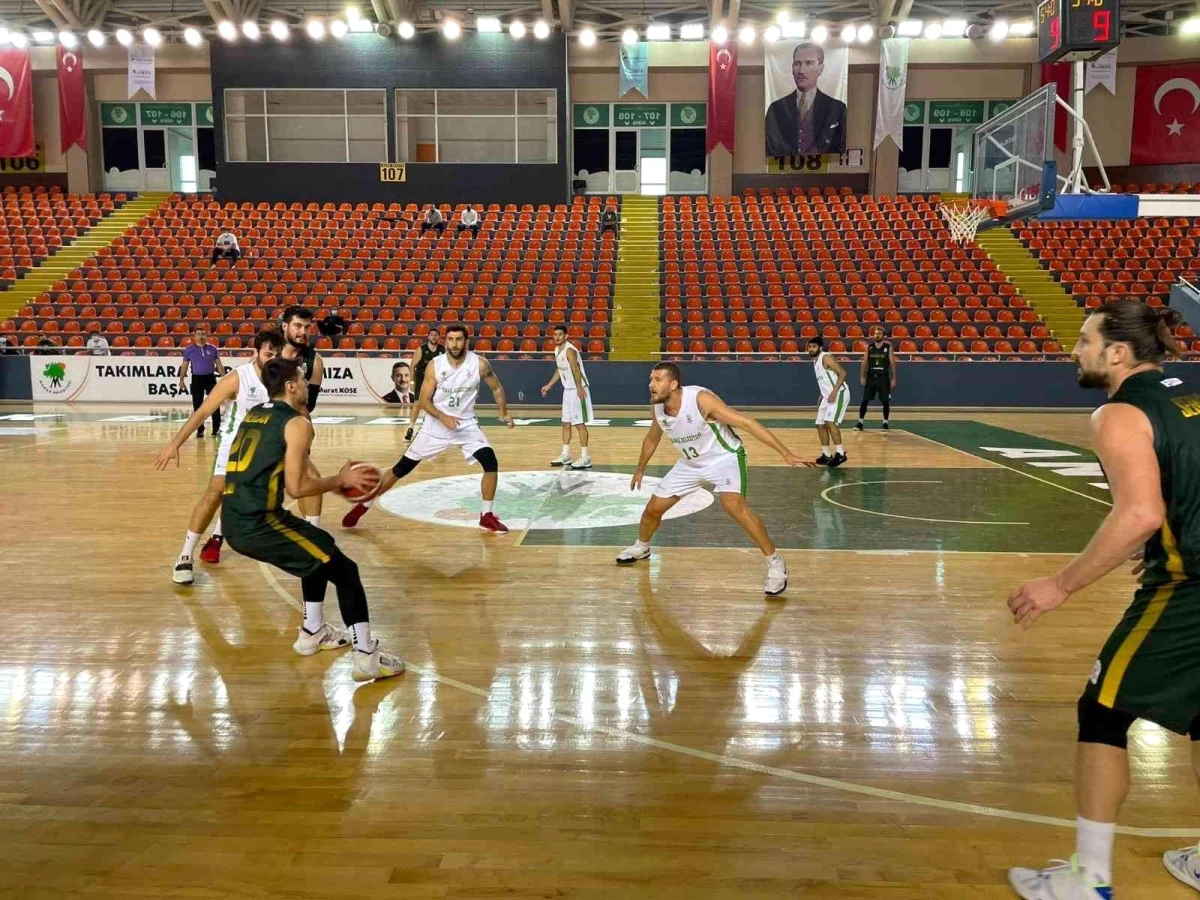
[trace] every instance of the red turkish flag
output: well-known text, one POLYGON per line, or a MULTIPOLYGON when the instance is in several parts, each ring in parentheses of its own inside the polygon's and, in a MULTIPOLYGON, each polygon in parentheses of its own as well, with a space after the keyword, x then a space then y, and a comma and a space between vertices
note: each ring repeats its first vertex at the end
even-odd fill
POLYGON ((1130 165, 1190 163, 1200 162, 1200 89, 1200 63, 1138 67, 1136 76, 1130 165))
MULTIPOLYGON (((1056 94, 1066 102, 1071 103, 1071 75, 1072 67, 1070 63, 1042 63, 1041 68, 1041 85, 1052 83, 1056 84, 1056 94)), ((1069 115, 1055 104, 1054 115, 1054 144, 1061 151, 1066 151, 1067 147, 1068 123, 1069 115)))
POLYGON ((727 46, 710 43, 710 71, 707 118, 707 152, 711 153, 716 146, 723 144, 730 153, 734 152, 737 61, 737 45, 727 46))
POLYGON ((0 49, 0 157, 33 157, 35 153, 31 67, 30 56, 27 50, 0 49))
POLYGON ((68 49, 60 45, 57 49, 57 64, 61 151, 65 154, 72 145, 78 144, 83 150, 87 151, 87 131, 86 100, 83 73, 82 48, 68 49))

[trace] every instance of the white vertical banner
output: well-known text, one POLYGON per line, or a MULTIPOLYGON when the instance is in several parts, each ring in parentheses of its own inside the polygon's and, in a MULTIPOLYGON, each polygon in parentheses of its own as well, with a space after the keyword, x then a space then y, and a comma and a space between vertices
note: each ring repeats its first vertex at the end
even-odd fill
POLYGON ((1116 90, 1117 62, 1117 47, 1095 60, 1085 63, 1085 95, 1089 93, 1098 85, 1104 86, 1109 92, 1115 96, 1116 90))
POLYGON ((903 145, 903 126, 910 39, 906 38, 888 38, 880 41, 880 73, 874 143, 876 149, 886 138, 891 137, 898 147, 903 145))
POLYGON ((156 96, 155 89, 155 55, 154 48, 148 46, 141 45, 128 47, 128 97, 132 99, 139 90, 144 90, 153 100, 156 96))

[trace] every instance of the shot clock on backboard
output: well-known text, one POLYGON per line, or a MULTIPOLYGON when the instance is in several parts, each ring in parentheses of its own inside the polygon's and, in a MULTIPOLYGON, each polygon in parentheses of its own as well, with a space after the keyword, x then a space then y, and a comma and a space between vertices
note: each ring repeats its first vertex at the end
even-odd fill
POLYGON ((1037 7, 1037 26, 1039 61, 1044 62, 1093 60, 1119 44, 1120 36, 1120 0, 1042 0, 1037 7))

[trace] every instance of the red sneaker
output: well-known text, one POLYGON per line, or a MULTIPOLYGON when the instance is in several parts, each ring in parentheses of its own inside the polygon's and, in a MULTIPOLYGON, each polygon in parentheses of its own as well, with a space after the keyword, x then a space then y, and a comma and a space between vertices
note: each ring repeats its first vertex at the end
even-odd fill
POLYGON ((480 529, 491 532, 501 534, 510 532, 508 527, 501 523, 494 513, 489 512, 481 515, 479 522, 480 529))
POLYGON ((200 553, 200 558, 204 563, 211 564, 219 563, 223 541, 222 537, 214 535, 205 543, 200 553))
POLYGON ((361 518, 369 511, 370 508, 359 502, 343 517, 341 525, 345 528, 352 528, 356 526, 361 518))

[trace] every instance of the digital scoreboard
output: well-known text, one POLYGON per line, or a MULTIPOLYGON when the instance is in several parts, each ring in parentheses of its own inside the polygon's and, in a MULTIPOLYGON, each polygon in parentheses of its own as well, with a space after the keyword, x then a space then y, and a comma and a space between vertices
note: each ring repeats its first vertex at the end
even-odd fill
POLYGON ((1040 62, 1092 60, 1118 45, 1120 38, 1120 0, 1041 0, 1037 7, 1036 23, 1038 39, 1038 54, 1040 62))

